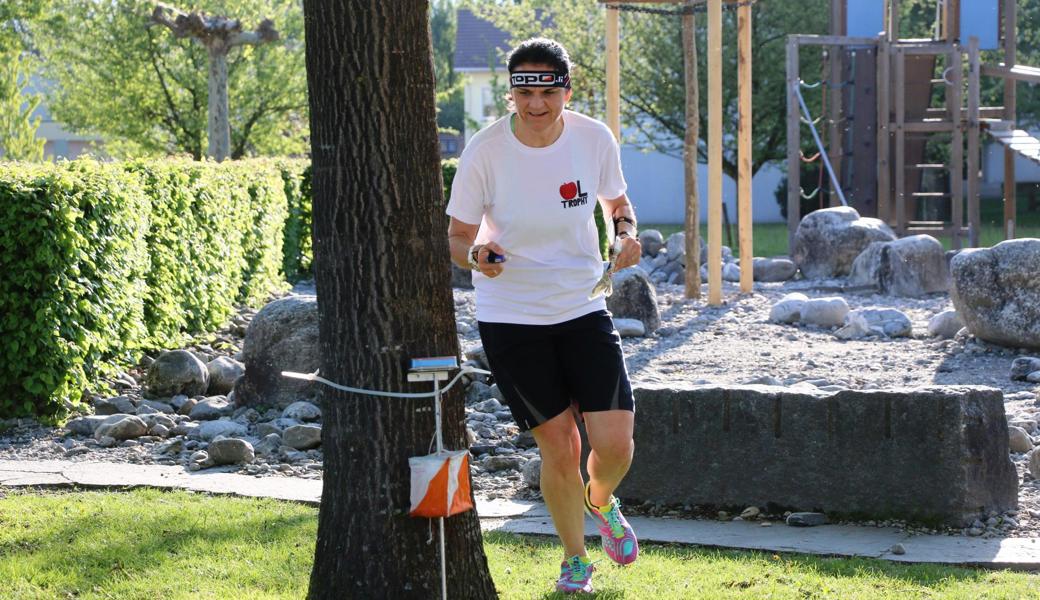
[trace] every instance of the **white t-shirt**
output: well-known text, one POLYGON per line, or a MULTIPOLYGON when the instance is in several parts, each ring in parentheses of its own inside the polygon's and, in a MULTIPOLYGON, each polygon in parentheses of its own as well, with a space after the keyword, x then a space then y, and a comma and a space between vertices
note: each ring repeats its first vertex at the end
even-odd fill
POLYGON ((522 144, 511 130, 509 115, 479 131, 463 149, 446 213, 467 224, 480 224, 475 243, 497 242, 509 256, 501 275, 491 279, 474 271, 477 320, 484 322, 545 325, 563 322, 606 307, 603 296, 591 300, 587 297, 604 271, 593 214, 598 199, 615 199, 627 190, 621 169, 618 143, 606 124, 569 110, 563 113, 564 128, 560 137, 548 147, 536 148, 522 144))

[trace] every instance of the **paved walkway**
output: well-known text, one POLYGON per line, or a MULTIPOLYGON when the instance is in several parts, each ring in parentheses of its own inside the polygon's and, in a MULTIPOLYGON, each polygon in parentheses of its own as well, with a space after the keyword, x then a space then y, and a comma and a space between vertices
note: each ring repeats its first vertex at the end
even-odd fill
MULTIPOLYGON (((811 528, 797 528, 779 524, 767 528, 753 522, 723 522, 641 517, 631 517, 630 521, 642 540, 738 549, 879 558, 899 562, 952 564, 1040 571, 1040 538, 985 539, 936 535, 910 535, 888 528, 829 525, 811 528), (891 548, 899 542, 907 551, 901 555, 891 554, 891 548)), ((55 461, 0 461, 0 487, 141 487, 172 488, 219 494, 253 497, 267 497, 313 505, 319 505, 322 481, 285 477, 256 477, 232 473, 220 468, 188 473, 182 467, 117 463, 55 461)), ((477 510, 487 529, 522 534, 553 535, 553 527, 542 503, 497 500, 478 503, 477 510)), ((591 522, 587 522, 587 535, 595 534, 591 522)))

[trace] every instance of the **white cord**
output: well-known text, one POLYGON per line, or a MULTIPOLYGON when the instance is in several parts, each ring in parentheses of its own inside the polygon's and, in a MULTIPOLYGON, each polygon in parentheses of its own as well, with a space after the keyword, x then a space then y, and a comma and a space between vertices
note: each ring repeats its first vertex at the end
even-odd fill
POLYGON ((457 375, 443 388, 439 392, 417 393, 398 393, 370 390, 341 385, 319 376, 317 371, 310 373, 303 373, 282 371, 281 375, 285 377, 317 382, 321 383, 342 391, 382 397, 411 398, 430 398, 447 391, 465 374, 474 373, 490 375, 490 372, 467 365, 463 365, 457 375))

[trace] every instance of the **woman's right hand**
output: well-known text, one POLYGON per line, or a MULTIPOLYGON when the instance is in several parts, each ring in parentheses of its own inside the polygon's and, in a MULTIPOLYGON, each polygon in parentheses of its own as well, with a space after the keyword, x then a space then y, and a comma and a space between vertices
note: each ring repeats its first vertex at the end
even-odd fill
POLYGON ((504 268, 505 250, 495 242, 492 241, 479 247, 477 254, 477 260, 480 272, 491 279, 501 274, 504 268), (502 257, 502 262, 488 262, 490 251, 502 257))

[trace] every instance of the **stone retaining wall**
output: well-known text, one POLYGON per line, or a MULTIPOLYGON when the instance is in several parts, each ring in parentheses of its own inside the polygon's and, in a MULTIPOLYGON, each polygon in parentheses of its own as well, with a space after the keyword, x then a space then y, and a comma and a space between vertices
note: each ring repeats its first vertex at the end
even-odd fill
POLYGON ((752 505, 773 510, 811 510, 860 518, 896 518, 960 526, 991 510, 1004 511, 1017 507, 1018 478, 1010 456, 1002 393, 991 388, 959 386, 873 391, 849 390, 831 394, 765 386, 730 387, 648 388, 636 389, 635 459, 629 474, 616 494, 623 500, 741 508, 752 505))

